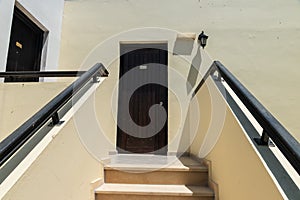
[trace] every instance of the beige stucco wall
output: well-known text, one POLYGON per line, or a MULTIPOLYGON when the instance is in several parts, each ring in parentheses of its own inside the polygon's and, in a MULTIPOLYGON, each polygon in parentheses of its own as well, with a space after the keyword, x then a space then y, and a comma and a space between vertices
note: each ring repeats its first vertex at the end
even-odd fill
MULTIPOLYGON (((238 76, 241 80, 294 134, 299 133, 300 127, 296 120, 299 119, 299 94, 296 92, 300 83, 297 66, 300 60, 297 53, 300 46, 299 1, 293 0, 280 0, 250 1, 230 0, 226 1, 216 0, 157 1, 136 0, 122 1, 89 0, 65 1, 60 61, 60 70, 75 70, 89 67, 96 61, 102 62, 108 67, 110 75, 100 86, 95 95, 95 99, 96 115, 111 142, 115 142, 116 126, 111 108, 116 106, 112 101, 112 92, 118 79, 118 73, 119 61, 106 59, 106 53, 100 51, 93 54, 90 60, 85 60, 91 51, 99 44, 115 34, 135 28, 152 27, 158 27, 171 29, 183 32, 193 32, 198 33, 203 29, 210 37, 206 49, 213 59, 219 59, 238 76)), ((178 129, 183 133, 187 133, 191 130, 197 130, 198 136, 195 141, 192 134, 189 142, 194 141, 190 151, 196 155, 210 153, 205 157, 212 162, 212 178, 219 186, 220 199, 258 199, 258 194, 261 199, 281 199, 280 195, 274 184, 229 108, 225 106, 225 124, 221 129, 221 135, 215 146, 211 140, 213 150, 206 146, 204 153, 200 150, 204 135, 209 129, 212 114, 210 110, 212 106, 207 88, 203 87, 197 95, 198 102, 191 102, 198 104, 201 112, 199 130, 193 120, 194 114, 192 109, 186 119, 179 119, 181 110, 174 94, 169 91, 169 127, 170 141, 176 134, 178 129), (258 175, 262 179, 257 183, 253 174, 258 175), (236 185, 240 186, 237 191, 236 185)), ((46 199, 86 199, 90 194, 90 182, 97 178, 102 177, 100 164, 91 157, 78 139, 75 123, 71 120, 55 138, 24 175, 4 198, 7 199, 32 199, 42 196, 46 199)), ((2 103, 3 116, 11 116, 12 108, 7 109, 8 102, 12 102, 19 99, 25 99, 22 92, 16 93, 25 84, 5 87, 14 87, 12 95, 5 94, 0 97, 9 99, 2 103)), ((174 44, 174 38, 164 35, 157 35, 152 37, 140 35, 139 37, 123 37, 120 41, 138 42, 143 41, 168 41, 170 50, 174 44)), ((178 71, 183 77, 187 78, 190 64, 179 57, 169 55, 169 65, 178 71)), ((14 124, 2 126, 9 132, 31 114, 22 109, 17 115, 21 119, 9 121, 14 124)), ((118 54, 119 41, 115 41, 112 45, 104 50, 118 54)), ((46 94, 41 96, 46 98, 50 90, 59 92, 56 86, 50 89, 41 88, 46 94)), ((39 108, 36 98, 30 107, 30 113, 39 108)), ((169 84, 175 87, 183 87, 170 77, 169 84)), ((223 97, 217 95, 218 91, 212 91, 217 102, 223 97)), ((174 144, 170 150, 177 151, 181 144, 174 144)), ((197 49, 196 43, 192 55, 189 59, 193 59, 197 49)), ((91 120, 86 116, 85 121, 91 120)), ((44 87, 49 87, 44 82, 44 87)), ((221 100, 220 105, 225 105, 221 100)))
POLYGON ((0 84, 0 141, 11 133, 23 123, 30 117, 32 116, 47 103, 58 94, 71 83, 69 82, 53 82, 51 83, 12 83, 6 84, 4 83, 0 84))
POLYGON ((3 198, 7 200, 40 199, 50 200, 57 199, 68 199, 72 200, 93 199, 93 189, 91 182, 103 176, 103 170, 102 165, 89 154, 82 144, 78 136, 74 121, 72 118, 59 132, 52 140, 50 143, 38 157, 30 167, 6 194, 3 198))
MULTIPOLYGON (((207 154, 204 159, 211 161, 211 178, 218 186, 219 198, 223 200, 240 199, 246 200, 261 199, 283 199, 277 187, 258 156, 243 130, 229 107, 226 105, 224 100, 219 91, 211 80, 208 78, 207 85, 201 88, 193 101, 199 100, 198 101, 201 113, 201 119, 206 119, 201 122, 197 132, 197 136, 191 145, 190 152, 196 156, 202 155, 205 150, 207 154), (216 120, 223 125, 219 129, 219 136, 218 140, 213 139, 216 129, 211 129, 215 121, 214 114, 214 110, 217 103, 224 106, 223 114, 224 118, 223 120, 216 120), (210 151, 206 151, 207 146, 208 145, 214 148, 210 151), (206 136, 206 147, 202 144, 206 136), (212 99, 214 99, 215 103, 212 103, 212 99)), ((190 113, 190 117, 193 118, 193 113, 190 113)))
MULTIPOLYGON (((114 35, 134 28, 153 27, 167 28, 183 32, 192 32, 199 33, 202 29, 210 36, 206 50, 213 59, 221 60, 262 102, 299 140, 300 125, 296 120, 300 118, 299 107, 300 94, 296 92, 300 83, 298 68, 300 58, 297 54, 300 46, 300 2, 296 0, 271 0, 261 1, 257 0, 251 1, 229 0, 205 0, 199 1, 195 0, 179 1, 175 2, 171 0, 162 1, 156 0, 152 1, 140 0, 121 1, 88 0, 84 1, 66 1, 63 20, 61 53, 60 58, 60 69, 74 69, 84 65, 84 60, 92 49, 102 42, 114 35)), ((111 77, 118 77, 118 60, 116 60, 115 68, 110 68, 111 77)), ((107 52, 119 50, 108 45, 107 52)), ((105 54, 99 54, 98 60, 108 65, 100 56, 105 54)), ((186 68, 182 66, 183 74, 186 75, 186 68)), ((116 131, 112 128, 111 132, 116 131)), ((169 58, 171 64, 172 58, 169 58)), ((111 120, 107 119, 109 124, 111 120)))

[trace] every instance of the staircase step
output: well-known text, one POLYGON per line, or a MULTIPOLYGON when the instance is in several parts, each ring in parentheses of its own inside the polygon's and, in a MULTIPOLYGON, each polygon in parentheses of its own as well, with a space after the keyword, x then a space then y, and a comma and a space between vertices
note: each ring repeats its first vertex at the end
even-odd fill
POLYGON ((117 157, 104 167, 104 178, 106 183, 117 183, 140 184, 174 184, 207 186, 208 182, 208 170, 206 166, 199 162, 194 160, 189 157, 183 157, 179 158, 170 156, 168 157, 151 156, 127 155, 122 155, 117 157))
POLYGON ((105 172, 104 179, 106 183, 118 183, 141 184, 167 184, 197 185, 206 186, 208 182, 208 177, 207 168, 204 167, 196 168, 179 169, 173 168, 165 168, 152 171, 148 168, 148 169, 131 168, 125 167, 127 168, 116 168, 118 169, 113 168, 105 167, 105 172))
POLYGON ((174 185, 165 185, 143 184, 118 184, 106 183, 101 186, 95 190, 96 200, 114 200, 112 199, 125 200, 149 200, 180 200, 213 200, 214 196, 213 191, 207 187, 199 186, 174 185))

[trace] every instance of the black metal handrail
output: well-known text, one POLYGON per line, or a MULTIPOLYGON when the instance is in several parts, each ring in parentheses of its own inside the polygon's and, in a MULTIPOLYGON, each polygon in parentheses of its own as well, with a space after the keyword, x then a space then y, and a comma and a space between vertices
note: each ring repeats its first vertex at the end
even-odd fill
POLYGON ((35 114, 24 123, 11 134, 0 143, 0 167, 27 141, 34 135, 36 131, 44 125, 48 121, 52 118, 52 123, 55 124, 59 123, 58 113, 59 109, 63 107, 82 87, 92 79, 95 81, 97 76, 107 76, 108 72, 102 64, 98 63, 99 64, 94 65, 91 69, 85 72, 76 80, 69 86, 42 108, 35 114))
POLYGON ((78 77, 87 71, 7 71, 5 72, 0 72, 0 77, 5 78, 31 78, 48 77, 78 77))
MULTIPOLYGON (((8 71, 6 72, 0 72, 0 77, 3 78, 30 78, 49 77, 79 77, 87 71, 8 71)), ((108 74, 107 70, 105 68, 101 68, 100 70, 102 74, 102 76, 107 76, 108 74)))
POLYGON ((240 82, 228 69, 218 61, 214 61, 214 62, 210 68, 204 76, 202 80, 196 88, 193 95, 195 95, 201 87, 209 75, 214 73, 217 71, 219 74, 230 87, 243 103, 260 125, 263 129, 263 133, 260 139, 255 141, 260 145, 268 145, 269 136, 271 138, 278 148, 298 173, 300 175, 300 144, 280 123, 240 82))

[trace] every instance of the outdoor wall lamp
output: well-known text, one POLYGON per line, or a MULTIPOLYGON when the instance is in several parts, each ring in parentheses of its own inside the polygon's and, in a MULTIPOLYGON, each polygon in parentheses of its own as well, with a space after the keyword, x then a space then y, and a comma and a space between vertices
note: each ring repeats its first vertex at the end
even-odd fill
POLYGON ((204 32, 203 30, 199 36, 198 35, 198 40, 200 43, 200 44, 204 50, 205 45, 206 47, 208 36, 204 34, 204 32))

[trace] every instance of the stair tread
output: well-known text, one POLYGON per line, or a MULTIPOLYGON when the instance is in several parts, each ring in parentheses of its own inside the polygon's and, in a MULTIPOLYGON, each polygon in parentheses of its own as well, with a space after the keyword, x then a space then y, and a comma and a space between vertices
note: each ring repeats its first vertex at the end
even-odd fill
POLYGON ((200 171, 207 172, 208 170, 206 166, 199 162, 189 157, 184 157, 178 158, 174 156, 164 156, 166 157, 158 156, 152 156, 134 155, 136 156, 128 155, 119 155, 111 159, 113 160, 104 166, 105 170, 112 170, 135 171, 157 171, 155 170, 162 171, 200 171))
POLYGON ((105 166, 104 169, 107 170, 114 170, 127 171, 131 172, 132 171, 142 171, 140 172, 147 171, 193 171, 206 172, 208 171, 207 167, 203 166, 182 167, 164 167, 160 168, 159 166, 148 166, 124 165, 116 165, 112 166, 105 166))
POLYGON ((213 196, 214 194, 212 190, 210 188, 201 186, 197 186, 175 185, 165 185, 143 184, 121 184, 109 183, 105 183, 94 191, 98 194, 112 194, 110 193, 119 194, 124 194, 145 195, 164 195, 189 196, 213 196))

